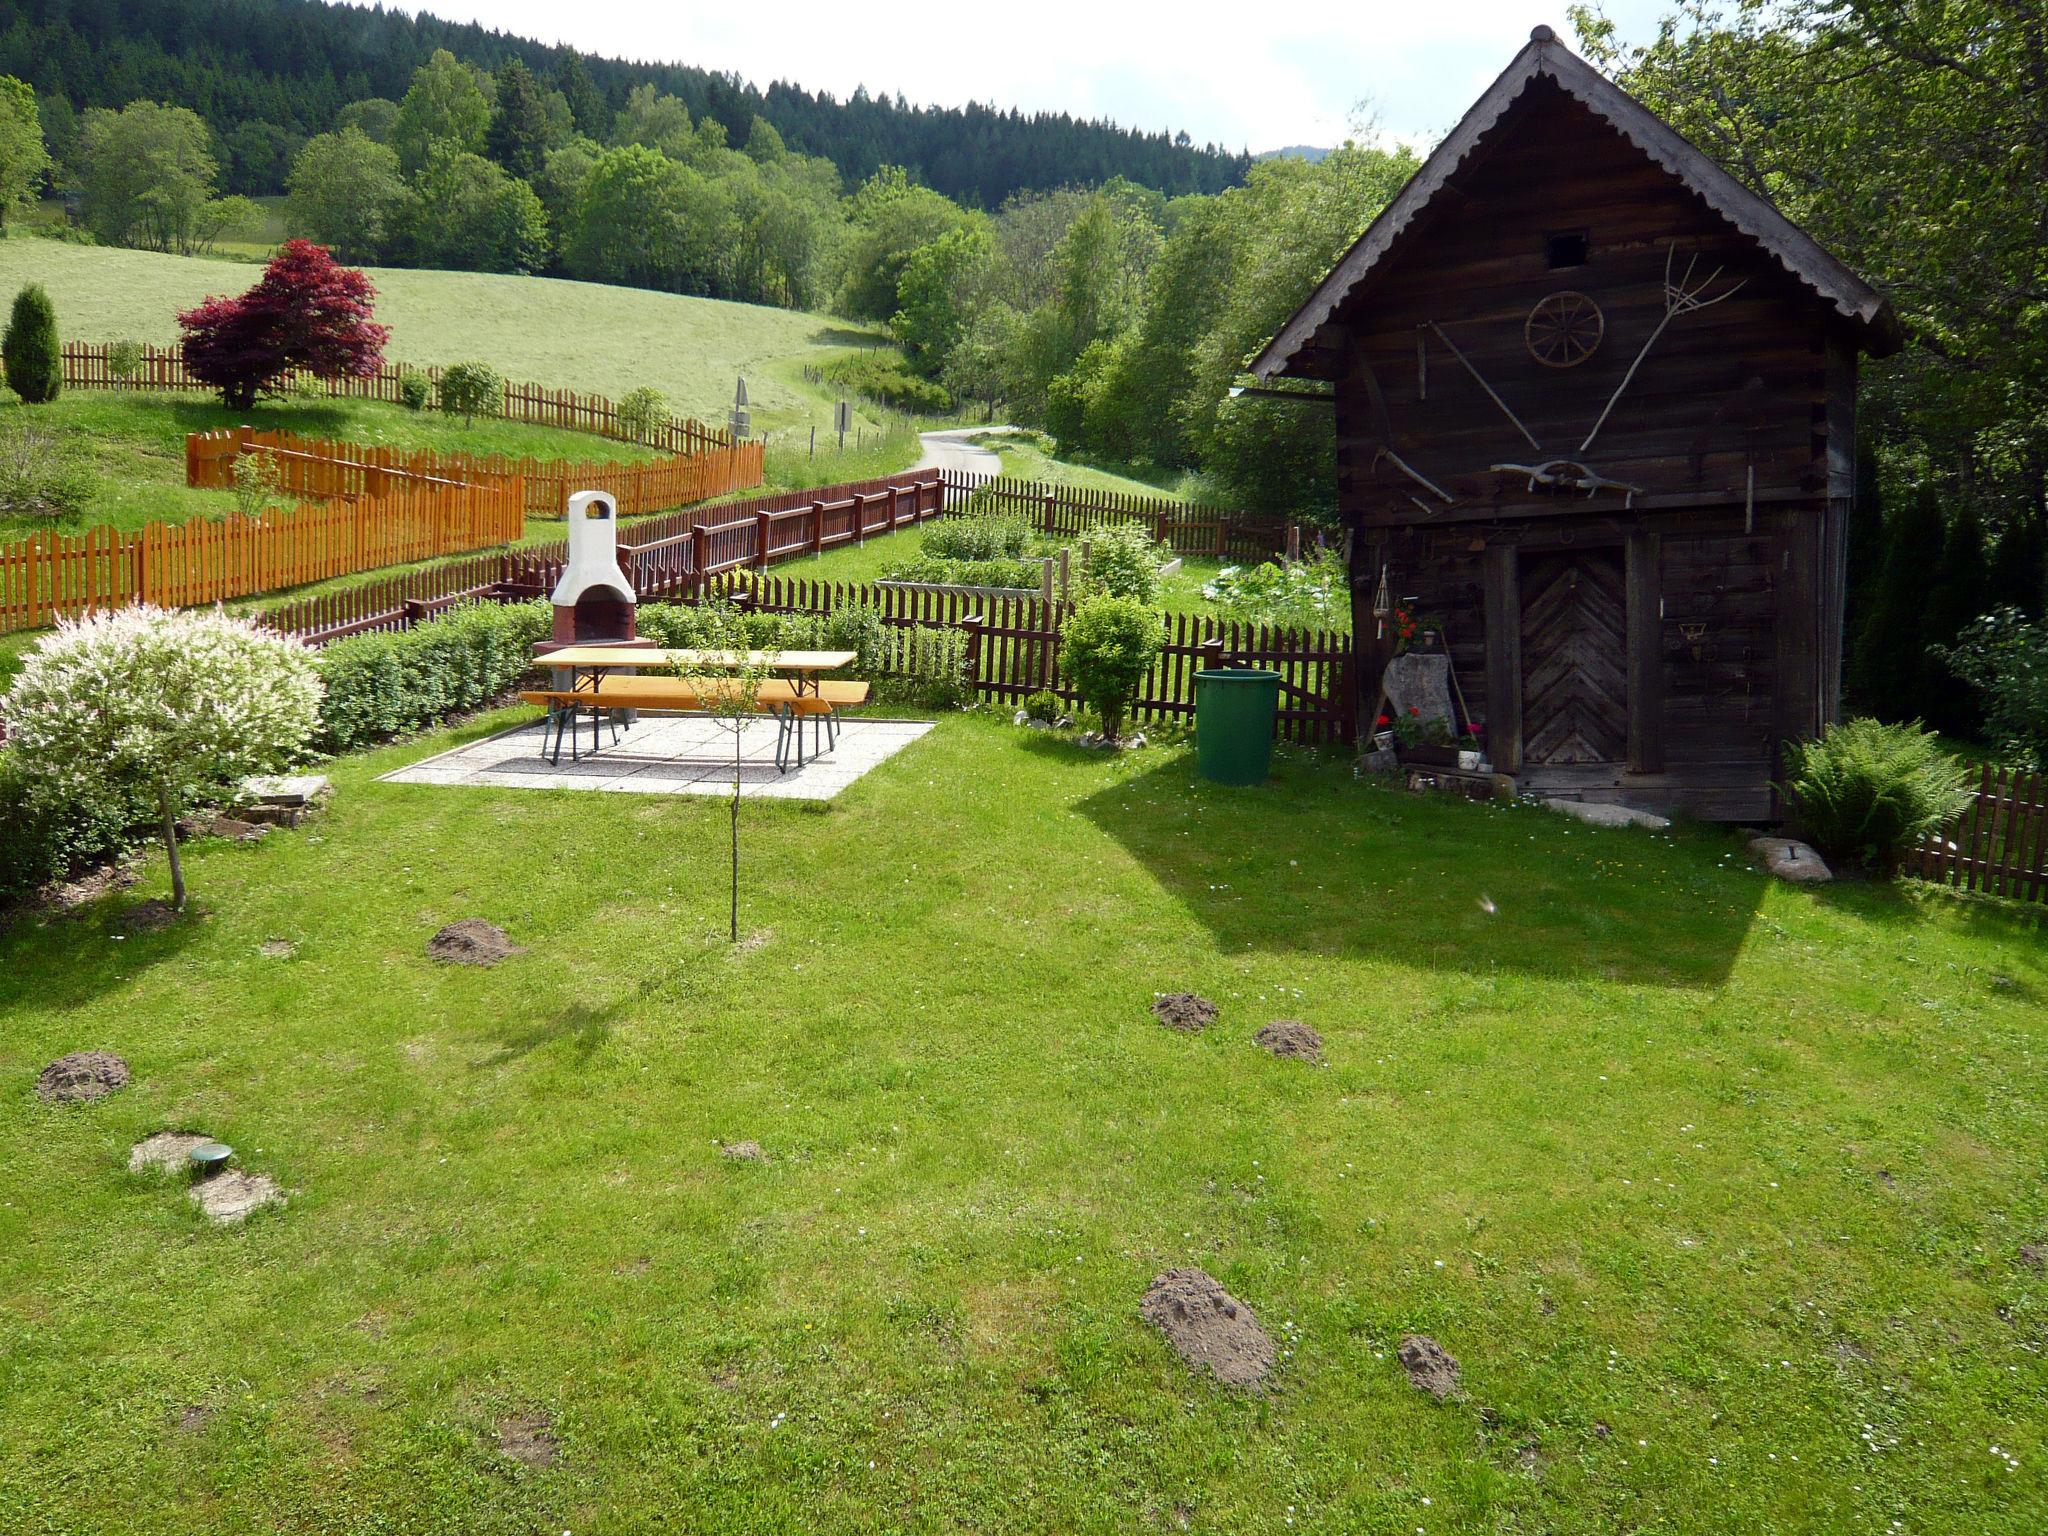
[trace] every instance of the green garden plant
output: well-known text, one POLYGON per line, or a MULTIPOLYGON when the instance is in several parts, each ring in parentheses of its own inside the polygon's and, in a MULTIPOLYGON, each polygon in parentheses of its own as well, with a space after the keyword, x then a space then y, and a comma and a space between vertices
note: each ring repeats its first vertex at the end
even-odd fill
POLYGON ((502 376, 487 363, 479 361, 453 363, 443 371, 438 388, 439 406, 444 413, 462 416, 467 424, 479 414, 497 414, 502 407, 504 384, 502 376))
POLYGON ((128 796, 146 796, 154 805, 169 860, 173 908, 183 910, 186 894, 176 830, 177 816, 208 793, 293 760, 314 733, 322 692, 312 655, 303 645, 220 611, 177 612, 140 605, 76 621, 60 620, 57 631, 28 658, 5 699, 13 750, 39 798, 58 806, 101 806, 128 796))
POLYGON ((417 412, 426 410, 434 401, 434 383, 424 371, 408 367, 401 370, 398 382, 399 401, 405 408, 417 412))
POLYGON ((78 516, 92 504, 96 487, 95 475, 60 434, 27 413, 13 412, 10 419, 0 418, 0 515, 62 520, 78 516))
POLYGON ((1165 635, 1159 616, 1141 602, 1127 597, 1099 596, 1085 600, 1065 623, 1061 639, 1061 669, 1077 693, 1101 718, 1105 738, 1117 741, 1131 700, 1161 651, 1165 635))
POLYGON ((669 421, 670 414, 666 398, 657 390, 648 386, 639 386, 630 391, 618 401, 616 408, 619 429, 631 440, 644 443, 655 443, 669 421))
POLYGON ((1151 605, 1158 596, 1158 570, 1167 555, 1140 523, 1120 522, 1093 529, 1087 534, 1088 554, 1082 575, 1085 590, 1151 605))
POLYGON ((1919 726, 1859 718, 1829 726, 1819 738, 1787 744, 1784 792, 1796 807, 1799 825, 1824 855, 1840 863, 1857 865, 1887 878, 1895 876, 1905 856, 1916 843, 1960 814, 1972 802, 1963 767, 1940 748, 1936 737, 1919 726))
POLYGON ((4 371, 7 385, 27 404, 45 404, 57 398, 62 386, 61 352, 54 306, 41 284, 29 283, 17 293, 4 337, 0 339, 0 354, 4 354, 4 371))
POLYGON ((1955 646, 1937 648, 1936 656, 1981 696, 1988 734, 2010 759, 2039 768, 2048 767, 2048 623, 2029 619, 2017 608, 2003 607, 1981 617, 1963 630, 1955 646))

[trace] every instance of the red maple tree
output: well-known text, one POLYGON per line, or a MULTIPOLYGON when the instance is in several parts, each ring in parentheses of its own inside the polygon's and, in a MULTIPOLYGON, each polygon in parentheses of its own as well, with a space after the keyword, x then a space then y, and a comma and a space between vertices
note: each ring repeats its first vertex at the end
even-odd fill
POLYGON ((251 290, 238 297, 218 296, 179 316, 186 369, 203 382, 219 389, 228 406, 247 409, 261 392, 275 389, 289 371, 302 370, 322 379, 372 376, 380 367, 389 329, 372 321, 373 286, 362 271, 338 265, 326 248, 298 238, 285 242, 251 290))

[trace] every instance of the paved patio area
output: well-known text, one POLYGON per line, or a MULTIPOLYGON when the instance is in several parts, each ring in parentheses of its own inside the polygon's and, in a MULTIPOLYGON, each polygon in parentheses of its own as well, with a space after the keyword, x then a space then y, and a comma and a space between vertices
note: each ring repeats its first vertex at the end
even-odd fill
MULTIPOLYGON (((384 782, 442 785, 595 790, 647 794, 727 795, 731 793, 733 744, 730 733, 719 723, 701 718, 642 718, 613 744, 605 729, 599 751, 572 763, 565 744, 559 765, 541 756, 543 723, 536 721, 438 755, 382 776, 384 782)), ((854 719, 841 722, 836 747, 783 774, 775 769, 776 725, 766 720, 746 725, 742 743, 742 797, 827 800, 933 728, 929 722, 854 719)))

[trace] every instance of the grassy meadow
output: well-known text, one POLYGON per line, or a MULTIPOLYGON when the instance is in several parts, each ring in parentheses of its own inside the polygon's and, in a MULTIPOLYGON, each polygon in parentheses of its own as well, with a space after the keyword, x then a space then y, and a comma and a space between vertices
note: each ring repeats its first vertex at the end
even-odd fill
POLYGON ((1200 785, 1179 748, 1105 759, 981 714, 955 717, 826 807, 750 802, 743 813, 745 947, 721 943, 725 808, 713 800, 377 784, 374 776, 508 717, 335 764, 335 808, 300 831, 190 853, 197 916, 168 931, 113 939, 107 918, 165 883, 156 858, 135 891, 0 936, 0 1528, 19 1533, 844 1531, 1553 1532, 2038 1532, 2048 1520, 2048 1285, 2019 1250, 2048 1238, 2048 961, 2039 914, 1912 888, 1785 888, 1748 869, 1724 832, 1597 832, 1540 811, 1411 798, 1299 753, 1253 791, 1200 785), (1191 1375, 1137 1315, 1152 1275, 1188 1263, 1213 1271, 1281 1341, 1273 1391, 1244 1396, 1191 1375), (208 1228, 175 1185, 126 1171, 129 1144, 163 1127, 216 1133, 291 1196, 237 1229, 208 1228), (45 1060, 89 1046, 122 1052, 135 1082, 92 1108, 41 1105, 31 1083, 45 1060), (422 945, 446 921, 495 920, 526 950, 490 972, 431 965, 422 945), (1430 1333, 1462 1363, 1463 1396, 1439 1403, 1405 1383, 1394 1350, 1405 1332, 1430 1333), (1328 1066, 1269 1058, 1249 1037, 1282 1016, 1322 1032, 1328 1066), (1218 1001, 1221 1021, 1191 1037, 1152 1022, 1154 994, 1186 988, 1218 1001), (541 1426, 559 1451, 551 1466, 508 1457, 500 1435, 541 1426))
MULTIPOLYGON (((549 278, 371 267, 378 319, 392 328, 388 357, 422 366, 482 357, 513 379, 618 397, 640 384, 662 390, 677 413, 723 425, 739 376, 746 376, 756 431, 831 421, 833 391, 804 381, 802 369, 887 340, 880 332, 826 315, 549 278)), ((214 294, 244 290, 257 276, 239 263, 20 237, 0 240, 0 291, 9 294, 28 280, 41 282, 54 297, 64 338, 100 342, 128 339, 167 345, 177 339, 175 315, 214 294)), ((871 429, 881 420, 878 412, 862 406, 860 419, 871 429)))

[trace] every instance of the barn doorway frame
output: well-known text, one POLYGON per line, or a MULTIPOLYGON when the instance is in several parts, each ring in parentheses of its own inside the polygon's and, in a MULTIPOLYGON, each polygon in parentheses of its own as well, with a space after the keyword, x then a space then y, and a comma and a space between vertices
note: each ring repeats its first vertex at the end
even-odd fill
POLYGON ((1566 529, 1535 530, 1489 539, 1482 554, 1488 751, 1496 770, 1513 775, 1524 771, 1522 557, 1579 550, 1615 550, 1621 553, 1625 592, 1626 772, 1633 775, 1658 773, 1663 770, 1664 674, 1662 636, 1661 536, 1653 530, 1597 531, 1566 529))

